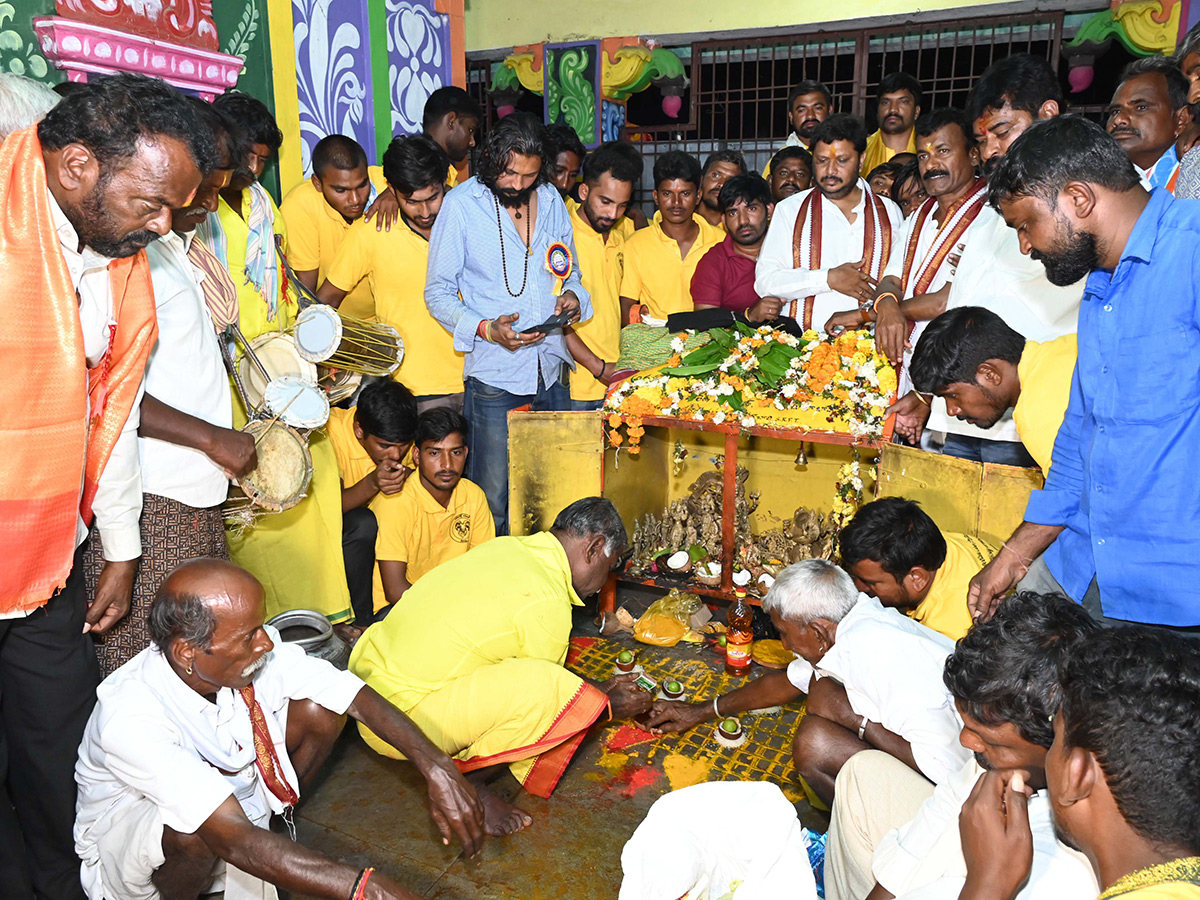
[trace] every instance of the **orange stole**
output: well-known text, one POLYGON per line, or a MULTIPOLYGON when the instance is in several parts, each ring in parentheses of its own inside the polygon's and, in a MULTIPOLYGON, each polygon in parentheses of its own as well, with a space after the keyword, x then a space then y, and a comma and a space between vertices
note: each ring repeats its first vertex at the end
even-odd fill
POLYGON ((588 730, 610 706, 606 693, 584 682, 544 734, 532 744, 488 756, 455 761, 460 770, 465 773, 502 764, 508 764, 536 756, 536 760, 523 784, 524 789, 535 796, 549 798, 588 730))
POLYGON ((78 515, 88 524, 99 478, 131 410, 157 330, 151 281, 145 253, 110 263, 109 270, 115 327, 107 363, 88 371, 75 292, 54 224, 41 147, 35 126, 12 134, 0 145, 0 207, 7 212, 0 224, 0 262, 9 281, 1 300, 6 322, 0 333, 0 351, 14 377, 7 399, 0 407, 0 458, 5 466, 0 481, 0 542, 7 554, 0 580, 0 613, 27 612, 44 604, 66 581, 72 567, 78 515))

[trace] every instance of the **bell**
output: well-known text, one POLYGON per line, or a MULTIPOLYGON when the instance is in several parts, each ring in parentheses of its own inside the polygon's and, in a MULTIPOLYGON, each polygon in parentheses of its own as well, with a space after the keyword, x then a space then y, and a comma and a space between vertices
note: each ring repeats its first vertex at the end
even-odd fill
POLYGON ((808 460, 803 441, 800 445, 794 461, 795 466, 806 467, 808 464, 808 460))

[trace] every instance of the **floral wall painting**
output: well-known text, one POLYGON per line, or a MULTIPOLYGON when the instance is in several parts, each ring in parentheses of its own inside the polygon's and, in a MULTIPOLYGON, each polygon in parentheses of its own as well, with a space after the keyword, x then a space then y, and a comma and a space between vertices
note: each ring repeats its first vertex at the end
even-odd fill
POLYGON ((21 7, 21 16, 17 15, 17 2, 0 2, 0 71, 24 76, 48 83, 55 83, 62 80, 62 74, 51 67, 39 50, 38 42, 32 29, 31 17, 54 12, 54 0, 17 0, 21 7))
POLYGON ((368 95, 371 78, 370 29, 367 3, 342 0, 293 0, 293 31, 300 110, 301 152, 304 175, 311 174, 311 152, 320 139, 331 134, 344 134, 353 138, 371 153, 375 145, 375 123, 373 107, 368 95))
POLYGON ((572 127, 586 147, 597 147, 601 141, 600 101, 601 95, 601 50, 598 40, 560 44, 547 44, 543 46, 544 120, 547 124, 564 123, 572 127))
POLYGON ((57 0, 56 7, 58 15, 68 18, 160 41, 213 51, 219 50, 217 30, 212 14, 212 0, 57 0))
POLYGON ((451 83, 450 34, 449 17, 434 10, 435 0, 386 0, 387 60, 392 134, 416 134, 422 131, 422 115, 426 99, 437 89, 451 83))

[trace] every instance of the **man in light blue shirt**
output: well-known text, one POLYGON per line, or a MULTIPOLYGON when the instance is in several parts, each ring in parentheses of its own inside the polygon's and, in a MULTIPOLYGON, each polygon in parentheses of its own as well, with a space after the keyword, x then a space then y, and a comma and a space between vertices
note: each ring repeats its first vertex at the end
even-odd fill
POLYGON ((448 193, 431 234, 425 296, 429 312, 453 335, 455 349, 464 352, 464 414, 471 424, 466 477, 484 489, 499 535, 508 533, 508 411, 527 405, 536 410, 567 410, 570 403, 565 368, 574 366, 560 326, 541 331, 535 328, 552 316, 567 313, 572 323, 591 318, 591 305, 576 264, 572 228, 565 205, 549 179, 550 158, 545 148, 544 127, 534 116, 522 113, 508 116, 488 133, 478 174, 448 193))
POLYGON ((1043 564, 1058 585, 1104 622, 1137 622, 1200 632, 1200 482, 1192 473, 1200 428, 1200 201, 1175 200, 1163 189, 1147 192, 1122 149, 1096 125, 1071 115, 1036 123, 1015 142, 991 179, 990 199, 1020 236, 1022 249, 1043 262, 1050 282, 1067 285, 1089 272, 1078 322, 1078 356, 1067 412, 1053 448, 1053 464, 1043 489, 1032 494, 1022 523, 995 559, 972 582, 969 598, 973 613, 986 619, 1020 577, 1036 577, 1043 564))

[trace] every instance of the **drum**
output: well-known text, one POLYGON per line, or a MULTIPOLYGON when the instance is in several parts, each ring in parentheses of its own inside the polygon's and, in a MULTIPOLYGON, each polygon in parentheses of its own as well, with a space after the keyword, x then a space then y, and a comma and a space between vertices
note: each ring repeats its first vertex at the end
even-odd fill
POLYGON ((300 430, 311 430, 323 426, 329 418, 329 401, 324 391, 315 384, 296 376, 286 375, 271 379, 264 392, 262 406, 264 415, 270 418, 276 417, 284 424, 300 430))
POLYGON ((330 368, 343 369, 367 375, 389 375, 398 368, 404 352, 403 343, 397 331, 386 324, 369 322, 342 315, 328 305, 313 305, 301 312, 293 327, 296 348, 300 356, 311 363, 322 363, 330 368))
POLYGON ((331 369, 324 366, 317 366, 318 374, 318 384, 325 392, 331 405, 339 403, 354 396, 362 382, 362 374, 344 369, 331 369))
POLYGON ((262 407, 267 384, 272 380, 284 376, 296 376, 307 382, 315 384, 318 376, 317 367, 298 354, 292 334, 284 332, 269 332, 250 341, 250 349, 267 372, 268 378, 264 379, 261 373, 248 355, 242 355, 237 362, 238 373, 246 392, 246 398, 254 407, 248 414, 262 407))
MULTIPOLYGON (((247 424, 243 431, 255 437, 258 461, 255 469, 235 482, 250 505, 261 512, 281 512, 293 507, 302 500, 311 481, 313 469, 311 456, 305 440, 296 430, 282 423, 256 420, 247 424)), ((237 518, 244 518, 247 512, 245 504, 231 499, 237 518)))

